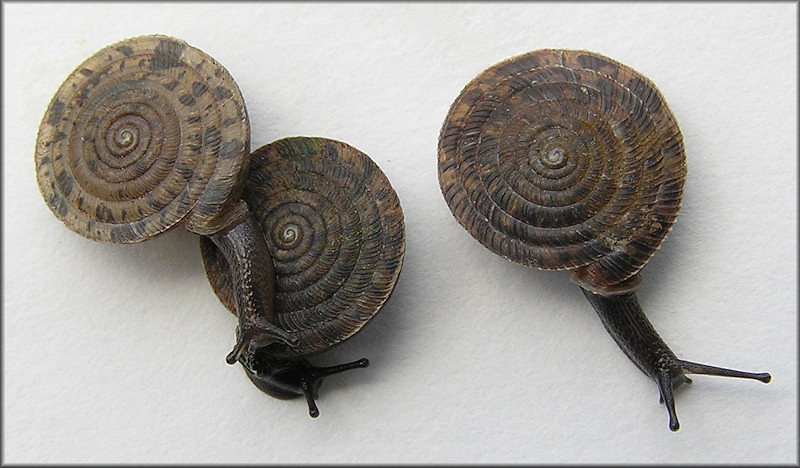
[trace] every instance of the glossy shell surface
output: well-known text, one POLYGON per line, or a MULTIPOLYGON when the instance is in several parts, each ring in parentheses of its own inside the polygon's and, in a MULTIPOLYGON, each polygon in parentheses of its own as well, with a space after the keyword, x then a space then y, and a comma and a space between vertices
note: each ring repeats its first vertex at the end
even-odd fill
MULTIPOLYGON (((354 334, 374 316, 390 296, 400 272, 405 249, 404 219, 398 197, 383 172, 367 155, 344 143, 324 138, 295 137, 276 141, 253 152, 243 197, 264 235, 273 259, 276 278, 275 319, 282 328, 298 337, 301 344, 295 350, 279 344, 271 345, 273 356, 290 358, 322 351, 354 334)), ((200 238, 203 258, 209 281, 223 304, 235 314, 235 305, 228 264, 219 250, 207 238, 200 238)))
POLYGON ((250 127, 242 95, 227 70, 210 56, 180 40, 165 36, 153 35, 128 39, 104 48, 77 67, 61 86, 51 101, 40 126, 35 155, 37 179, 43 197, 54 214, 72 230, 94 240, 126 243, 142 241, 183 222, 187 228, 201 233, 238 197, 248 164, 250 127))
POLYGON ((537 268, 555 270, 574 270, 573 279, 584 287, 600 294, 630 289, 634 276, 655 252, 677 218, 686 171, 683 141, 678 125, 660 92, 651 81, 626 65, 593 52, 569 50, 538 50, 503 61, 480 74, 465 87, 450 109, 440 133, 438 156, 439 182, 446 201, 458 222, 488 249, 512 261, 537 268))

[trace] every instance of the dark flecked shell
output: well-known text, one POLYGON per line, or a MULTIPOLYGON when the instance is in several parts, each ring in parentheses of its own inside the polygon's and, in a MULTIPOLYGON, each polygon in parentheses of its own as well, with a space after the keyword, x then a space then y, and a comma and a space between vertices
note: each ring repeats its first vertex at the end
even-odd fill
POLYGON ((94 240, 126 243, 142 241, 182 222, 191 230, 203 233, 204 227, 238 198, 249 158, 249 123, 242 94, 225 68, 208 55, 180 40, 166 36, 152 35, 128 39, 102 49, 83 63, 67 78, 53 98, 41 122, 35 155, 37 179, 43 197, 53 213, 74 231, 94 240))
MULTIPOLYGON (((275 344, 275 357, 290 357, 322 351, 354 334, 374 316, 391 294, 401 269, 405 246, 404 220, 398 197, 381 169, 365 154, 342 142, 321 138, 294 137, 276 141, 253 152, 243 197, 263 232, 273 259, 276 277, 275 319, 279 325, 299 338, 301 345, 295 350, 275 344)), ((224 257, 211 241, 201 237, 201 249, 209 281, 223 304, 235 314, 235 305, 228 265, 224 257)))
POLYGON ((659 91, 650 80, 623 64, 592 52, 567 50, 539 50, 506 60, 484 71, 464 88, 450 109, 440 133, 438 157, 439 182, 444 196, 456 219, 484 246, 509 260, 537 268, 574 270, 576 282, 598 293, 610 292, 632 278, 655 252, 678 216, 686 170, 683 140, 676 121, 659 91))

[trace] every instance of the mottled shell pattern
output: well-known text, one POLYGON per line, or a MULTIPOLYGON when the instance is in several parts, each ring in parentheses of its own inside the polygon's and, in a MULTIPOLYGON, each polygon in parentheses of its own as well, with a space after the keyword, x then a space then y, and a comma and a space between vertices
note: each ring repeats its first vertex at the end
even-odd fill
MULTIPOLYGON (((404 219, 398 197, 383 172, 368 156, 343 142, 322 138, 297 137, 278 140, 253 152, 242 197, 262 230, 273 258, 276 278, 275 319, 283 329, 296 336, 301 344, 297 349, 280 344, 271 345, 273 357, 291 358, 322 351, 354 334, 374 316, 390 296, 400 272, 405 249, 404 219)), ((233 312, 235 305, 228 266, 224 257, 211 241, 201 237, 201 248, 209 281, 223 304, 233 312)))
POLYGON ((438 159, 439 182, 447 203, 458 222, 488 249, 514 262, 547 270, 573 270, 572 281, 597 294, 615 294, 633 291, 639 284, 638 272, 659 247, 678 215, 686 171, 682 134, 662 95, 650 80, 629 67, 593 52, 568 50, 537 50, 502 62, 484 71, 466 86, 451 107, 440 133, 438 159))
POLYGON ((211 57, 181 40, 165 36, 153 35, 127 39, 102 49, 83 63, 67 78, 53 98, 40 126, 35 155, 37 180, 44 199, 55 215, 71 230, 96 241, 130 243, 142 241, 181 223, 194 232, 205 234, 218 228, 218 216, 237 200, 248 164, 250 132, 249 122, 241 92, 226 69, 211 57))

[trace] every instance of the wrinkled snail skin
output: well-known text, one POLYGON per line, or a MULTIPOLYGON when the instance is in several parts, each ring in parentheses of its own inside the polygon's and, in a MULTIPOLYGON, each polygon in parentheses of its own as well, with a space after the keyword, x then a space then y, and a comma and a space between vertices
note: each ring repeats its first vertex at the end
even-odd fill
POLYGON ((42 196, 54 215, 73 231, 92 240, 113 243, 133 243, 147 240, 179 225, 200 236, 210 236, 229 256, 237 276, 235 291, 242 331, 232 354, 248 346, 251 339, 261 346, 270 340, 296 346, 296 340, 277 329, 254 321, 264 307, 260 265, 271 264, 262 236, 253 234, 257 229, 240 196, 249 161, 250 129, 248 116, 240 90, 227 70, 210 56, 179 39, 160 35, 129 38, 104 48, 76 68, 53 97, 39 129, 35 157, 37 180, 42 196))
POLYGON ((679 429, 672 389, 688 381, 687 372, 771 381, 770 374, 730 370, 679 360, 661 339, 641 309, 635 294, 641 280, 639 272, 660 246, 675 221, 680 207, 686 169, 682 134, 664 98, 651 81, 626 65, 592 52, 575 50, 538 50, 502 61, 481 73, 466 86, 451 107, 440 132, 438 162, 439 180, 444 197, 456 220, 486 248, 514 262, 544 270, 571 270, 570 280, 579 285, 613 339, 637 367, 656 382, 669 414, 669 427, 674 431, 679 429))
MULTIPOLYGON (((351 369, 367 367, 370 363, 365 359, 328 367, 315 367, 306 358, 327 350, 358 332, 379 310, 390 296, 401 270, 405 247, 404 221, 398 198, 385 175, 368 156, 345 143, 324 138, 294 137, 275 141, 253 152, 242 197, 256 221, 251 236, 263 238, 266 250, 257 254, 272 263, 252 280, 262 286, 258 289, 265 306, 239 323, 255 323, 254 331, 260 332, 260 324, 268 324, 298 343, 293 347, 280 343, 254 342, 229 356, 230 361, 237 357, 249 378, 263 392, 280 399, 305 397, 310 415, 317 418, 319 411, 315 403, 323 377, 351 369)), ((237 268, 228 266, 231 257, 245 254, 227 253, 215 237, 200 239, 201 251, 209 282, 222 303, 233 313, 238 308, 232 285, 237 281, 237 268)), ((240 327, 239 341, 244 333, 240 327)))
POLYGON ((244 201, 238 203, 241 221, 221 231, 208 236, 222 253, 230 267, 233 284, 239 286, 234 288, 235 308, 239 322, 237 330, 237 343, 225 360, 230 364, 237 362, 243 352, 252 352, 257 346, 266 346, 279 340, 292 346, 298 346, 298 340, 288 335, 282 330, 274 325, 274 303, 275 285, 272 259, 262 233, 249 212, 244 201))

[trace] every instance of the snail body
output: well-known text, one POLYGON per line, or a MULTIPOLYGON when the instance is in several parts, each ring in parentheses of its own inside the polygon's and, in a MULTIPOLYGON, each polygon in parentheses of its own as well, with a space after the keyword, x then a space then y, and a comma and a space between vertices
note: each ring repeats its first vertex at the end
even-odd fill
MULTIPOLYGON (((404 220, 398 197, 380 168, 365 154, 345 143, 324 138, 295 137, 280 140, 261 147, 252 153, 242 197, 253 214, 255 224, 252 233, 262 233, 268 248, 263 254, 269 257, 260 282, 265 284, 263 303, 271 305, 243 320, 272 323, 298 342, 294 347, 279 343, 267 343, 228 357, 239 362, 258 389, 278 398, 305 397, 312 417, 319 415, 315 400, 322 377, 350 369, 368 366, 366 359, 331 367, 315 367, 306 358, 331 348, 359 331, 380 309, 391 294, 400 272, 405 249, 404 220)), ((209 282, 222 303, 232 312, 237 310, 233 286, 236 282, 237 268, 228 265, 240 253, 224 251, 216 236, 200 238, 201 250, 209 282)))
POLYGON ((464 89, 452 105, 439 134, 438 171, 442 193, 456 220, 486 248, 516 263, 547 270, 570 270, 570 279, 579 286, 618 345, 640 370, 655 380, 668 411, 672 431, 679 429, 672 389, 689 381, 686 373, 703 373, 770 381, 771 375, 730 370, 679 360, 658 335, 642 311, 635 294, 641 280, 639 272, 658 249, 678 216, 686 173, 684 144, 677 122, 654 83, 631 68, 594 52, 569 50, 538 50, 500 62, 478 75, 464 89))
POLYGON ((38 186, 48 207, 69 229, 91 240, 114 243, 142 242, 180 225, 201 236, 211 236, 227 251, 238 250, 238 277, 233 289, 240 319, 239 332, 233 355, 274 341, 296 346, 297 340, 267 321, 253 322, 245 318, 263 314, 264 299, 268 294, 258 272, 269 256, 262 234, 257 233, 246 204, 240 197, 249 162, 250 126, 243 96, 228 71, 210 56, 179 39, 160 35, 130 38, 103 48, 75 69, 56 92, 41 122, 34 156, 38 186))

